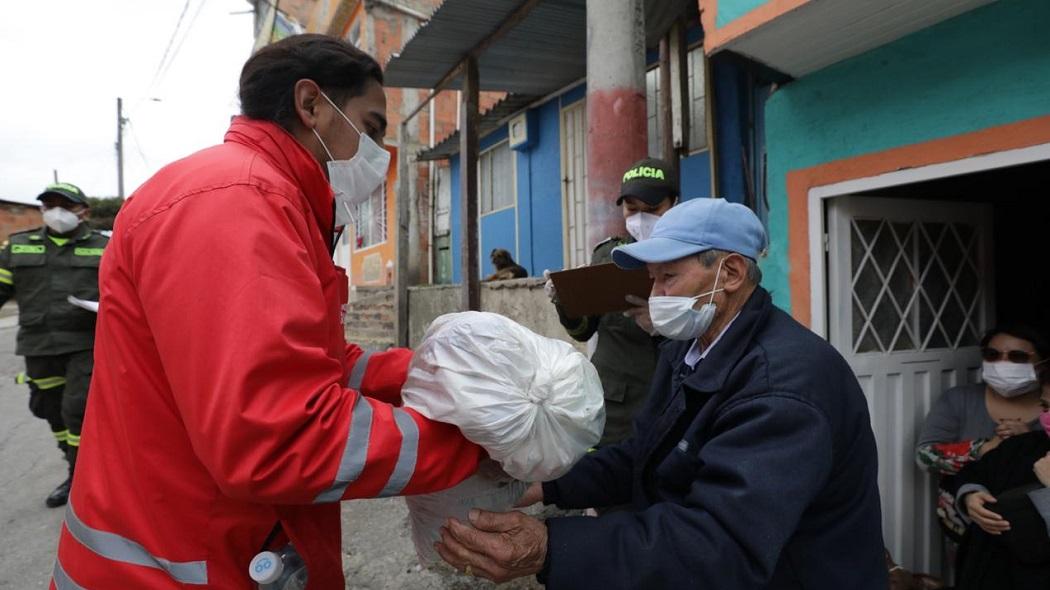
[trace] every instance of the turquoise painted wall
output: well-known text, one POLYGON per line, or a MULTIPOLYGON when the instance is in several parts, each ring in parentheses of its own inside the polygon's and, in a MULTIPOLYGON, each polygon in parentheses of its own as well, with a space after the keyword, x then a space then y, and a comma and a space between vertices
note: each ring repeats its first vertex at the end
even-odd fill
POLYGON ((792 170, 1050 114, 1050 3, 1046 0, 1001 0, 815 73, 784 86, 769 99, 765 112, 768 172, 770 255, 762 264, 766 286, 773 292, 775 304, 790 310, 786 174, 792 170))
POLYGON ((765 4, 769 3, 770 0, 718 0, 716 16, 716 27, 721 28, 749 12, 765 4))

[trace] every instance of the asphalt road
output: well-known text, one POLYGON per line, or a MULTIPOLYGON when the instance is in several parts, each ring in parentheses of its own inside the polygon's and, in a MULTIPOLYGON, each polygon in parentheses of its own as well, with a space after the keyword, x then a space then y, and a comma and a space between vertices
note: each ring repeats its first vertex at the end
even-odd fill
POLYGON ((14 383, 15 376, 24 369, 22 359, 14 355, 17 316, 11 307, 0 310, 0 524, 2 549, 0 549, 0 590, 47 588, 54 560, 54 554, 64 510, 45 508, 44 501, 45 496, 66 477, 66 464, 55 444, 47 423, 31 415, 27 406, 28 388, 14 383))
MULTIPOLYGON (((66 466, 45 422, 32 416, 27 407, 28 389, 14 383, 14 376, 24 368, 22 359, 14 355, 17 316, 14 309, 5 307, 0 312, 0 532, 0 590, 47 589, 64 509, 47 509, 44 504, 45 496, 64 479, 66 466)), ((425 569, 419 566, 411 541, 404 502, 399 498, 347 502, 343 503, 343 561, 349 588, 376 590, 428 590, 443 589, 462 590, 496 587, 489 583, 439 568, 425 569)), ((532 579, 503 584, 500 589, 517 590, 540 588, 532 579)))

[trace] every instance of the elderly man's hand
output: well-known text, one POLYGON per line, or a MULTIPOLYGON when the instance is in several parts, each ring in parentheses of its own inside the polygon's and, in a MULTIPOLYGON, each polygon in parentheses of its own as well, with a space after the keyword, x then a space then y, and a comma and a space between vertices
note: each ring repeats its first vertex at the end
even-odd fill
POLYGON ((470 514, 471 526, 451 518, 441 532, 441 542, 435 544, 435 548, 444 560, 457 569, 469 574, 475 574, 498 583, 525 576, 538 574, 542 569, 546 558, 548 538, 547 528, 544 523, 521 512, 497 513, 474 509, 470 514))

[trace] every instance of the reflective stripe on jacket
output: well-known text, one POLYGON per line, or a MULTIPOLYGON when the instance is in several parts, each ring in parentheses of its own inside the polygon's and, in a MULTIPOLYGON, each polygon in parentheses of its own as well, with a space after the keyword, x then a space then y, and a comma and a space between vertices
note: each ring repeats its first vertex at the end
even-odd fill
POLYGON ((307 563, 311 589, 343 588, 339 500, 436 491, 452 486, 474 472, 483 452, 451 426, 429 421, 413 411, 397 407, 411 352, 402 348, 371 354, 346 343, 339 312, 348 295, 347 277, 331 260, 332 193, 318 163, 294 138, 274 124, 240 118, 233 122, 224 143, 167 166, 140 188, 121 209, 102 270, 102 298, 96 342, 96 364, 73 492, 59 545, 52 588, 251 588, 246 567, 278 520, 307 563))

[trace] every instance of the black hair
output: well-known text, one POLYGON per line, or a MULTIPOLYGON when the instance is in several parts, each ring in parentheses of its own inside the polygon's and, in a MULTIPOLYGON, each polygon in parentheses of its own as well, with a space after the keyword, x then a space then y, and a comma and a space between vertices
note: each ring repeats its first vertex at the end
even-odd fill
POLYGON ((981 349, 987 347, 993 337, 1000 334, 1004 334, 1027 341, 1031 343, 1037 354, 1044 360, 1050 359, 1050 343, 1040 331, 1026 324, 1014 323, 998 325, 985 333, 980 342, 981 349))
POLYGON ((294 100, 294 85, 301 79, 311 79, 338 105, 343 105, 347 100, 363 94, 370 80, 383 84, 383 74, 376 60, 350 43, 337 38, 318 34, 302 34, 288 37, 264 47, 247 60, 242 70, 239 83, 239 95, 242 113, 249 118, 273 121, 290 131, 297 121, 294 100))

